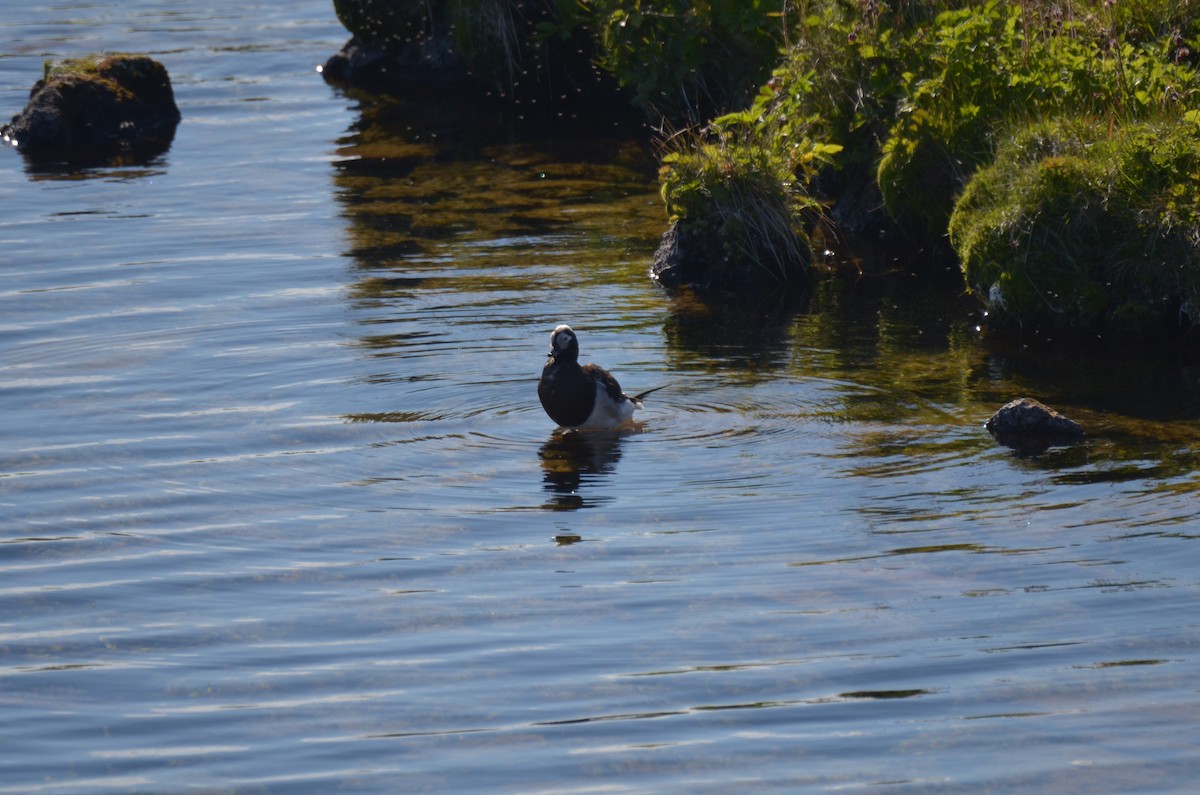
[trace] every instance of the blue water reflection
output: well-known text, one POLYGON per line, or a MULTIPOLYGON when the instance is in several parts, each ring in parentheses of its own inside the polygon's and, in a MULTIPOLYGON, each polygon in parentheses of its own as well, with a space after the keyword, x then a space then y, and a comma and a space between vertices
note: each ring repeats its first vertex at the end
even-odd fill
POLYGON ((150 51, 169 67, 184 118, 170 151, 148 167, 32 175, 13 151, 0 171, 0 396, 4 442, 0 449, 0 792, 797 792, 869 788, 892 793, 1190 791, 1196 778, 1198 534, 1195 376, 1183 363, 1026 357, 981 344, 956 291, 897 282, 825 282, 806 298, 730 309, 659 291, 645 275, 663 221, 651 154, 634 134, 510 136, 481 123, 455 134, 455 109, 339 95, 312 71, 346 38, 326 0, 293 4, 57 4, 9 9, 0 71, 0 103, 15 114, 45 59, 101 49, 150 51), (666 383, 629 433, 581 434, 554 430, 535 399, 547 328, 565 319, 587 336, 588 354, 634 386, 666 383), (1022 460, 994 444, 981 425, 996 406, 1026 391, 1056 405, 1089 428, 1084 443, 1022 460))

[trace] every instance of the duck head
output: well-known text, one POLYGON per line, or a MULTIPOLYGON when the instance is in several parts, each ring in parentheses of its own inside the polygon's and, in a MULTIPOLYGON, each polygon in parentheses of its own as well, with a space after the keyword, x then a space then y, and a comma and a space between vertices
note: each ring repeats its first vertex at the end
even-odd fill
POLYGON ((576 360, 580 351, 575 333, 569 325, 562 324, 556 327, 551 335, 550 357, 559 362, 566 362, 576 360))

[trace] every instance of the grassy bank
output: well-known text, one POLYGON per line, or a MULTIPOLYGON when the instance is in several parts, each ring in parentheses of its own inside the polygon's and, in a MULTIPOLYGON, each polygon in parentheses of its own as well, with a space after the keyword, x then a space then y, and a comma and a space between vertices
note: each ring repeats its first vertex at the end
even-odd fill
MULTIPOLYGON (((1059 332, 1190 327, 1200 316, 1194 285, 1200 278, 1200 208, 1194 198, 1200 147, 1197 129, 1196 41, 1200 3, 1097 3, 993 2, 982 4, 939 2, 809 2, 791 24, 786 58, 747 110, 722 118, 711 128, 753 153, 765 149, 794 165, 785 180, 796 201, 808 206, 816 198, 825 209, 823 217, 860 234, 885 229, 926 245, 950 245, 961 260, 968 288, 982 298, 996 324, 1054 328, 1059 332)), ((690 161, 703 157, 710 144, 703 141, 668 159, 663 191, 672 206, 675 163, 687 163, 689 173, 705 173, 690 161)), ((754 258, 770 259, 774 243, 765 239, 754 258)), ((777 171, 757 170, 763 181, 778 180, 777 171)), ((704 212, 693 207, 687 219, 704 218, 704 212)), ((713 213, 724 212, 714 197, 713 213)))
POLYGON ((562 90, 582 70, 601 70, 660 132, 664 143, 662 182, 673 250, 660 257, 687 283, 725 288, 802 279, 812 267, 810 238, 820 230, 884 236, 954 251, 962 263, 966 286, 987 304, 996 323, 1081 330, 1194 323, 1200 298, 1192 295, 1200 212, 1187 187, 1194 184, 1200 92, 1200 0, 992 0, 983 4, 940 0, 477 0, 334 0, 339 15, 361 40, 436 52, 522 101, 562 90))

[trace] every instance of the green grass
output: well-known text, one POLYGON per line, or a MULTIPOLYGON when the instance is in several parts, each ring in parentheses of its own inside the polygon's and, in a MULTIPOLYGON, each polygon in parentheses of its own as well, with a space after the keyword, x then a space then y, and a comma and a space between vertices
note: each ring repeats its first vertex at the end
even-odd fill
POLYGON ((665 157, 661 176, 664 201, 685 249, 703 252, 703 274, 692 281, 720 288, 742 285, 754 286, 794 284, 805 277, 812 258, 806 232, 816 214, 817 206, 795 180, 791 161, 777 151, 748 141, 725 131, 704 142, 696 142, 665 157))
POLYGON ((961 259, 969 290, 980 296, 999 322, 1075 334, 1140 334, 1190 326, 1200 320, 1200 152, 1200 125, 1193 120, 1164 119, 1126 124, 1111 132, 1103 120, 1071 118, 1025 126, 1004 141, 993 163, 980 171, 968 186, 950 221, 950 237, 961 259))

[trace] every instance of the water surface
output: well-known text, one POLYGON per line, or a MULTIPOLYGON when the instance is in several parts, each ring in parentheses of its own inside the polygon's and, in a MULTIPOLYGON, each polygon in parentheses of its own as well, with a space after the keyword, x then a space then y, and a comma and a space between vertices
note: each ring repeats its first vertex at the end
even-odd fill
POLYGON ((0 428, 0 792, 367 792, 1190 792, 1198 775, 1200 535, 1197 372, 1161 358, 1018 357, 983 345, 956 290, 907 279, 826 282, 808 301, 723 309, 659 291, 645 275, 663 224, 652 155, 633 126, 539 129, 474 108, 343 96, 313 71, 346 38, 327 4, 135 3, 24 5, 1 20, 0 112, 17 113, 44 59, 102 50, 146 50, 168 66, 184 118, 169 153, 149 163, 62 174, 27 168, 16 152, 0 152, 0 428), (629 391, 661 385, 636 428, 620 434, 558 434, 540 409, 533 388, 555 323, 571 322, 588 357, 611 368, 629 391), (1086 443, 1025 459, 993 444, 981 424, 1004 401, 1026 393, 1043 399, 1089 427, 1086 443))

